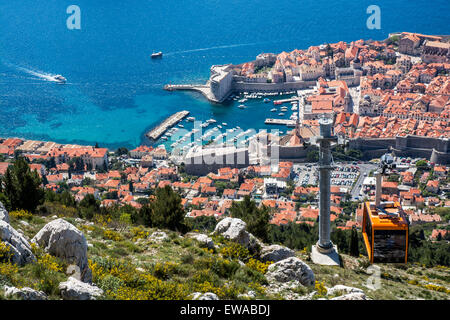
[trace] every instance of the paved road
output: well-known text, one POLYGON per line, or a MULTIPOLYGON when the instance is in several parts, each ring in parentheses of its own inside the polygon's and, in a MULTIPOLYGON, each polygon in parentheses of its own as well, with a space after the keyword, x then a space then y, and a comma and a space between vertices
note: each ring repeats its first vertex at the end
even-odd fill
POLYGON ((357 196, 358 197, 365 177, 364 173, 368 173, 367 174, 368 177, 370 171, 373 170, 377 169, 377 165, 373 164, 363 163, 364 164, 360 164, 356 165, 359 167, 360 174, 351 192, 351 200, 355 202, 357 196))
POLYGON ((349 88, 349 92, 352 99, 351 101, 350 110, 348 111, 355 113, 359 113, 359 109, 360 91, 360 86, 356 87, 349 88))

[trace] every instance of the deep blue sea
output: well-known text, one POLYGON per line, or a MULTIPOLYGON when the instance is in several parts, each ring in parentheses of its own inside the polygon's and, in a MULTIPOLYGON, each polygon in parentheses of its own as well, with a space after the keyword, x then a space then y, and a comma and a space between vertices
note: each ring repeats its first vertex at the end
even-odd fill
POLYGON ((450 1, 446 0, 373 0, 369 1, 283 0, 132 0, 122 1, 100 0, 1 0, 0 5, 0 136, 16 136, 25 138, 50 140, 65 143, 88 143, 114 148, 119 146, 134 147, 144 141, 143 134, 173 112, 186 109, 199 120, 213 118, 244 129, 265 127, 263 121, 270 116, 270 106, 259 101, 249 102, 246 110, 237 109, 237 102, 226 105, 212 105, 197 94, 181 92, 167 92, 161 89, 166 83, 204 83, 208 77, 211 64, 238 63, 254 59, 261 52, 278 52, 343 40, 348 42, 359 39, 385 39, 390 32, 405 31, 433 34, 450 34, 450 1), (371 30, 366 27, 367 7, 373 3, 381 8, 381 30, 371 30), (81 10, 81 30, 69 30, 66 26, 67 6, 77 4, 81 10), (46 75, 62 74, 68 81, 66 85, 59 85, 47 80, 46 75), (164 51, 164 57, 159 60, 149 59, 153 51, 164 51))

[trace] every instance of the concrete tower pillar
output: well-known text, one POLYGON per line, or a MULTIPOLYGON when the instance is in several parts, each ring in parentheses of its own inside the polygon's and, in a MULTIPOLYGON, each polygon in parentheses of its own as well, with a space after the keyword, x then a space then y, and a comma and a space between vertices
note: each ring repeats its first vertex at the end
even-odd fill
POLYGON ((376 176, 376 183, 375 202, 375 206, 378 207, 379 207, 381 202, 382 186, 382 174, 378 169, 375 174, 376 176))
POLYGON ((332 170, 331 161, 331 142, 337 140, 337 138, 331 136, 331 129, 333 122, 331 118, 321 118, 319 121, 320 128, 319 147, 319 236, 318 247, 319 251, 329 251, 333 246, 330 237, 330 171, 332 170))
POLYGON ((336 247, 332 243, 330 237, 330 172, 333 168, 331 164, 331 142, 337 142, 337 137, 332 135, 332 130, 333 120, 330 118, 319 118, 320 132, 320 137, 316 140, 319 144, 319 161, 318 165, 319 171, 319 239, 316 245, 312 249, 312 253, 311 257, 314 263, 325 265, 339 265, 339 258, 336 247))

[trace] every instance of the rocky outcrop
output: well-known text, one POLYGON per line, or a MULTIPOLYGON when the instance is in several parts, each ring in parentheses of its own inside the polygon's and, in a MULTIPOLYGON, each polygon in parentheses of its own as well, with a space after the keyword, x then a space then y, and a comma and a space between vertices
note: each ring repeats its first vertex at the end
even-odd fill
POLYGON ((331 296, 332 295, 342 294, 359 293, 363 293, 364 295, 364 291, 361 289, 347 286, 343 285, 337 285, 327 290, 327 295, 331 296))
POLYGON ((262 243, 255 237, 250 233, 246 231, 246 223, 240 219, 236 218, 227 217, 222 220, 217 224, 213 233, 220 234, 227 239, 238 243, 252 251, 257 251, 262 247, 262 243))
POLYGON ((76 265, 79 269, 79 277, 82 282, 92 282, 92 273, 88 265, 87 254, 87 242, 82 232, 70 223, 62 219, 56 219, 45 225, 35 236, 31 241, 34 242, 45 249, 45 251, 68 262, 76 265))
POLYGON ((208 248, 209 249, 213 249, 214 247, 214 243, 212 239, 206 235, 204 234, 191 232, 186 234, 186 237, 191 238, 197 241, 203 246, 208 248))
POLYGON ((4 293, 5 297, 10 298, 18 298, 22 300, 47 300, 47 296, 44 292, 35 290, 28 287, 18 288, 14 287, 10 287, 5 285, 4 288, 4 293))
POLYGON ((244 294, 240 294, 237 296, 239 300, 240 299, 255 299, 256 297, 256 292, 251 290, 249 291, 248 292, 244 294))
POLYGON ((61 296, 62 296, 63 300, 95 300, 103 294, 103 290, 93 285, 80 281, 73 277, 69 277, 67 281, 59 284, 59 288, 61 296))
POLYGON ((267 261, 271 261, 276 262, 295 256, 295 255, 294 251, 286 247, 279 245, 271 245, 269 246, 263 246, 260 255, 261 260, 265 262, 267 261))
POLYGON ((192 300, 219 300, 218 296, 216 294, 209 292, 204 293, 196 292, 192 294, 192 300))
POLYGON ((150 239, 154 241, 159 243, 160 242, 167 240, 169 238, 167 234, 165 232, 161 231, 155 231, 157 232, 153 232, 150 236, 150 239))
POLYGON ((266 274, 266 277, 269 282, 271 281, 284 283, 292 281, 297 281, 301 284, 305 286, 311 286, 315 284, 315 277, 313 272, 309 266, 305 263, 299 259, 295 257, 292 257, 282 260, 270 265, 266 274))
POLYGON ((331 299, 332 300, 367 300, 367 298, 365 294, 360 292, 353 292, 355 293, 351 293, 336 297, 331 299))
POLYGON ((9 218, 9 214, 7 210, 5 208, 2 202, 0 202, 0 221, 4 221, 4 222, 8 223, 10 222, 9 218))
POLYGON ((21 265, 35 261, 36 259, 34 255, 31 250, 31 247, 28 241, 21 234, 5 221, 0 220, 0 241, 2 241, 8 245, 10 249, 11 257, 11 261, 16 264, 21 265))

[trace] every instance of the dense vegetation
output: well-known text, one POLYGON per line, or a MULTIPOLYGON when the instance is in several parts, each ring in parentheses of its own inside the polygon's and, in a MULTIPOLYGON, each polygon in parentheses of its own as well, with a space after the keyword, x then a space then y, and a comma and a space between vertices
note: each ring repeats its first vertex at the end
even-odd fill
POLYGON ((268 241, 268 231, 270 216, 268 208, 264 206, 260 208, 256 205, 255 201, 252 201, 249 196, 245 196, 242 202, 233 202, 233 203, 230 209, 231 216, 235 218, 239 218, 246 222, 247 226, 247 230, 254 235, 264 241, 268 241))

